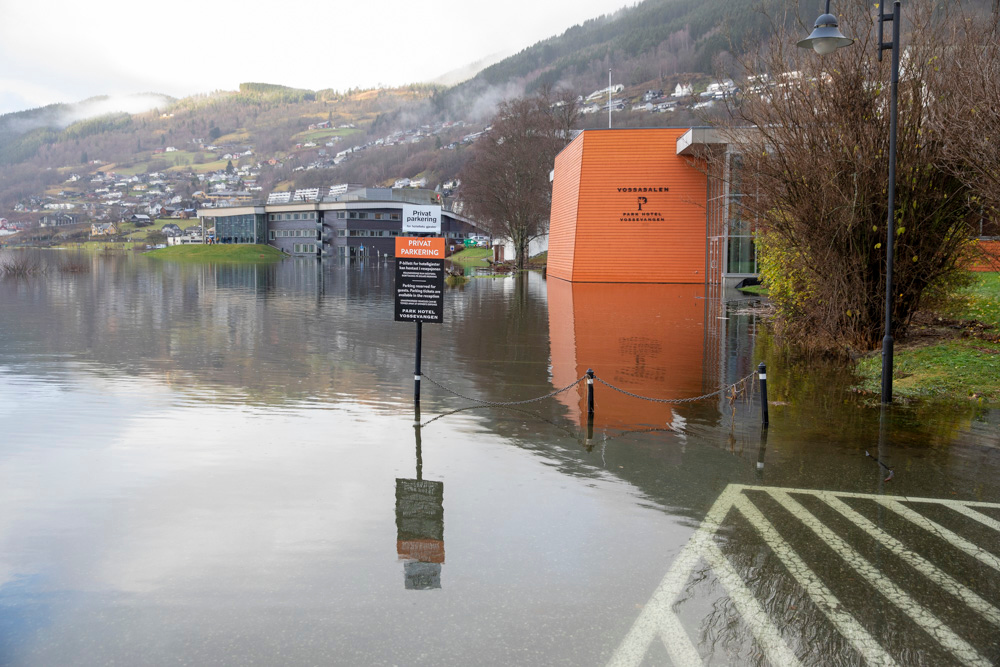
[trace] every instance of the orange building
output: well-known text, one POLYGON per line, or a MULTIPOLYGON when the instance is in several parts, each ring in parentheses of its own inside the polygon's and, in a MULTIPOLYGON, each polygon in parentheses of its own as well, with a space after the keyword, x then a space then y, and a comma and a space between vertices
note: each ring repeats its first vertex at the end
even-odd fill
POLYGON ((983 238, 977 239, 977 253, 973 265, 970 267, 972 271, 983 272, 990 272, 1000 270, 1000 240, 983 238))
POLYGON ((698 128, 659 128, 649 129, 585 130, 555 158, 549 235, 548 276, 574 282, 649 283, 682 283, 731 282, 756 275, 751 229, 730 217, 730 197, 725 178, 709 178, 705 161, 698 158, 699 150, 726 151, 726 145, 713 130, 698 128))

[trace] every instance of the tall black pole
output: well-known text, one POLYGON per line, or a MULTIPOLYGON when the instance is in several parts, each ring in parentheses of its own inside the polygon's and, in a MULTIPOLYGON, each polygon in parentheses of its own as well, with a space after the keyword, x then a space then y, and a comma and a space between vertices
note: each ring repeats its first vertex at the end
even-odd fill
POLYGON ((414 401, 415 407, 419 412, 420 396, 421 366, 422 327, 422 322, 418 320, 416 323, 416 342, 415 359, 414 382, 414 401))
POLYGON ((882 13, 880 8, 879 41, 879 61, 883 50, 891 49, 890 129, 888 193, 886 260, 886 282, 884 334, 882 349, 881 403, 886 404, 892 403, 893 342, 892 329, 893 288, 893 256, 895 229, 894 214, 895 187, 896 179, 897 108, 898 92, 901 0, 895 0, 891 14, 882 13), (892 20, 893 27, 892 41, 888 43, 882 42, 882 23, 892 20))

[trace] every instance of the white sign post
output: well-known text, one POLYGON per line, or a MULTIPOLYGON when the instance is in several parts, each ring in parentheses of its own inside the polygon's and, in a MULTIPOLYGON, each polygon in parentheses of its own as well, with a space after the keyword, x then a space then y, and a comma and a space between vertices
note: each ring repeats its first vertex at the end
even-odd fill
POLYGON ((441 234, 441 205, 418 205, 404 204, 402 208, 402 233, 424 233, 441 234))

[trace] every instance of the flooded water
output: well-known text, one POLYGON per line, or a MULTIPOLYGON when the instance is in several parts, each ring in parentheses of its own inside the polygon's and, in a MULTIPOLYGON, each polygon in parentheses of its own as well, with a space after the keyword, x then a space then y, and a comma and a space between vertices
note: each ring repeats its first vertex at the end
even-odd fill
POLYGON ((13 665, 196 664, 315 665, 997 664, 1000 656, 1000 410, 962 406, 946 409, 892 408, 880 440, 880 412, 846 390, 848 379, 836 366, 794 363, 766 338, 751 303, 736 294, 727 302, 690 286, 572 285, 534 273, 516 278, 478 278, 446 293, 445 324, 424 326, 422 412, 413 411, 414 325, 393 322, 392 264, 290 260, 271 266, 176 265, 128 255, 87 258, 88 272, 60 272, 66 254, 43 254, 45 275, 0 281, 0 663, 13 665), (611 387, 658 400, 696 397, 749 377, 762 359, 768 363, 770 427, 762 432, 758 392, 678 404, 641 400, 611 387), (462 396, 493 402, 522 402, 574 384, 590 367, 596 373, 594 423, 588 429, 585 382, 545 400, 511 406, 480 406, 462 396))

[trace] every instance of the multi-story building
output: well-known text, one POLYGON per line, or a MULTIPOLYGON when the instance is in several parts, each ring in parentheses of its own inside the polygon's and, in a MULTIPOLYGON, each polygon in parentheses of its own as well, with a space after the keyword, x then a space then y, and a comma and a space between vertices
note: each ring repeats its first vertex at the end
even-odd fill
POLYGON ((403 218, 409 210, 425 209, 440 217, 440 234, 457 248, 467 238, 481 233, 472 221, 442 205, 438 193, 425 190, 378 188, 357 188, 343 193, 312 200, 254 205, 199 209, 198 216, 205 230, 214 227, 214 243, 250 243, 269 244, 293 255, 303 255, 344 257, 394 255, 395 237, 416 234, 403 231, 403 218))

